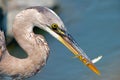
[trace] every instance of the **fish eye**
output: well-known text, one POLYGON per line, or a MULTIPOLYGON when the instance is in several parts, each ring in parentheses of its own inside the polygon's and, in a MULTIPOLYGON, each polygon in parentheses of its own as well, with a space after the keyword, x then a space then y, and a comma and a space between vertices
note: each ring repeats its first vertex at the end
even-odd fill
POLYGON ((58 29, 58 25, 55 23, 54 22, 51 26, 51 27, 53 30, 57 30, 58 29))

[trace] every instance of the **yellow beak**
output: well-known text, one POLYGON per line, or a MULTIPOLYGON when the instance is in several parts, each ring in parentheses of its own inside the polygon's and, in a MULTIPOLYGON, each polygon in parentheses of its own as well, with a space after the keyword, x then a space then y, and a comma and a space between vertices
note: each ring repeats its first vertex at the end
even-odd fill
POLYGON ((74 41, 70 35, 66 35, 68 36, 59 36, 58 40, 66 46, 76 57, 80 60, 90 69, 98 75, 100 75, 100 72, 99 71, 92 62, 83 51, 82 49, 78 47, 76 42, 74 41))
POLYGON ((98 75, 100 75, 100 72, 99 71, 92 62, 83 51, 77 44, 73 38, 68 34, 65 32, 59 31, 59 33, 55 32, 54 31, 47 27, 46 28, 47 33, 48 32, 54 37, 67 47, 76 57, 80 60, 90 69, 98 75))

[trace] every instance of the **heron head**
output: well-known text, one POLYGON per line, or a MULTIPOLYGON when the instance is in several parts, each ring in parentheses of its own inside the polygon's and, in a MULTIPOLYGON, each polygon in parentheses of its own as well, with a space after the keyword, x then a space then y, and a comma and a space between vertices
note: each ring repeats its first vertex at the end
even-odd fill
POLYGON ((39 18, 37 18, 39 22, 38 25, 39 27, 49 33, 63 44, 79 59, 88 67, 94 72, 97 74, 100 74, 99 70, 96 68, 92 62, 83 51, 78 45, 72 37, 67 31, 65 27, 64 26, 63 22, 62 21, 57 15, 57 14, 50 9, 43 7, 35 7, 35 9, 39 12, 40 16, 37 17, 39 18))

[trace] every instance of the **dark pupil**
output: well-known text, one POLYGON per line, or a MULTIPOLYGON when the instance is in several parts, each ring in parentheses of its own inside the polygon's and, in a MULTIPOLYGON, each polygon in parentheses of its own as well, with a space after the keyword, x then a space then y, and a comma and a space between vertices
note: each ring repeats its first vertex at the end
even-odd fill
POLYGON ((57 25, 54 24, 52 28, 53 30, 57 30, 57 25))

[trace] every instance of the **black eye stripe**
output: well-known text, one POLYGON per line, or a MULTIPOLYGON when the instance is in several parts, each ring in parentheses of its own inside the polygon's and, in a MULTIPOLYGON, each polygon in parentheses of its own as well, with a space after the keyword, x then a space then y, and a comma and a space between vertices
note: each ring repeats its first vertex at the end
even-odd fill
POLYGON ((61 31, 65 33, 66 31, 62 29, 60 29, 61 31))
POLYGON ((57 28, 56 27, 52 27, 53 30, 57 30, 57 28))

